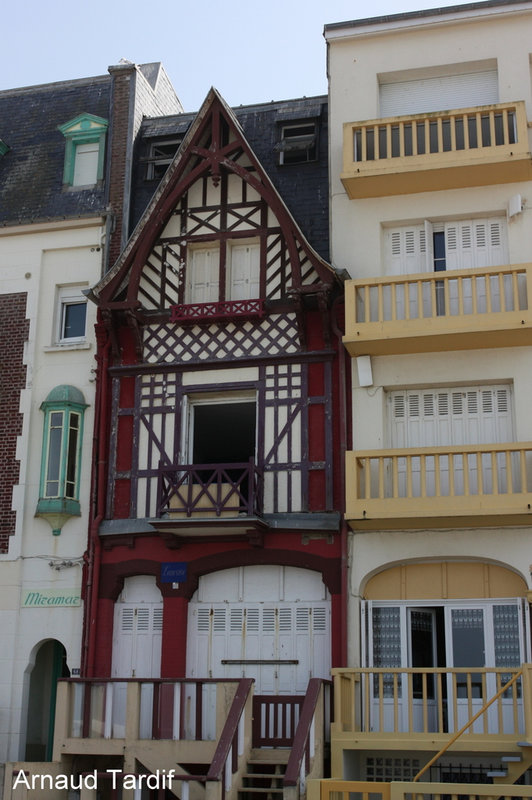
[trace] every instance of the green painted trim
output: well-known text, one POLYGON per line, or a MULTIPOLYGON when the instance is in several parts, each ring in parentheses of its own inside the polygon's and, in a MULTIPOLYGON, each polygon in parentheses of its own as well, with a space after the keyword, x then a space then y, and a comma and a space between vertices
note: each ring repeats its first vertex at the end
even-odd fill
POLYGON ((52 390, 40 407, 44 414, 39 491, 39 498, 35 515, 47 519, 53 530, 55 536, 61 532, 62 525, 72 516, 80 516, 81 512, 79 504, 81 461, 84 421, 84 411, 88 407, 81 392, 73 386, 61 385, 52 390), (54 428, 61 431, 59 442, 55 441, 57 468, 57 475, 51 478, 57 485, 58 496, 51 496, 48 492, 48 474, 50 455, 50 443, 52 427, 52 417, 55 413, 61 415, 61 420, 56 421, 54 428), (71 480, 73 496, 67 496, 67 471, 69 451, 71 422, 73 417, 77 418, 77 437, 74 463, 76 471, 71 480))
POLYGON ((10 149, 10 148, 1 138, 0 141, 0 156, 2 156, 6 154, 10 149))
POLYGON ((97 142, 99 146, 96 182, 103 180, 104 168, 105 143, 108 126, 108 120, 87 113, 79 115, 66 123, 57 127, 66 139, 64 168, 63 173, 63 184, 73 186, 77 146, 90 143, 97 142), (72 128, 80 126, 78 130, 72 130, 72 128))
POLYGON ((63 655, 65 652, 65 648, 57 639, 53 644, 53 654, 49 708, 49 714, 46 747, 45 761, 52 762, 56 708, 57 688, 58 679, 62 677, 63 655))

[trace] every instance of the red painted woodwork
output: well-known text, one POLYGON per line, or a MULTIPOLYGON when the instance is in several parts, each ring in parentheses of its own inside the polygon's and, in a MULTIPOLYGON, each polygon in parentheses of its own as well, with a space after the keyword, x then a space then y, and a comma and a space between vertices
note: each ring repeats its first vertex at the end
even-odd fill
POLYGON ((171 307, 171 322, 197 322, 203 320, 220 319, 237 317, 242 318, 251 318, 256 317, 261 318, 264 314, 264 301, 260 299, 254 300, 234 301, 225 301, 204 303, 188 304, 178 304, 171 307))

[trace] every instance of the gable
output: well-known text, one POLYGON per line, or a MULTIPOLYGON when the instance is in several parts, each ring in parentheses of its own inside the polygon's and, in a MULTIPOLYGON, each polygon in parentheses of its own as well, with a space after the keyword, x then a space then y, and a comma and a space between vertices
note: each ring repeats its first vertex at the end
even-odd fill
POLYGON ((123 302, 147 312, 174 311, 175 307, 206 302, 228 302, 237 299, 259 299, 266 302, 280 301, 297 293, 322 292, 331 287, 337 279, 333 269, 312 250, 249 146, 236 119, 213 89, 187 135, 166 176, 119 262, 111 273, 93 291, 104 302, 123 302))

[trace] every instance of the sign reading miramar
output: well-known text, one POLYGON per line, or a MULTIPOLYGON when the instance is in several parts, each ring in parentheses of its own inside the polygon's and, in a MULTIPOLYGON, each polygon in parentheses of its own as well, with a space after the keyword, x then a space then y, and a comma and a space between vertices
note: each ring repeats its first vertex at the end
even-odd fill
POLYGON ((82 605, 79 590, 73 589, 55 590, 51 589, 45 590, 35 590, 31 589, 23 592, 21 606, 26 607, 42 608, 49 607, 74 607, 82 605))

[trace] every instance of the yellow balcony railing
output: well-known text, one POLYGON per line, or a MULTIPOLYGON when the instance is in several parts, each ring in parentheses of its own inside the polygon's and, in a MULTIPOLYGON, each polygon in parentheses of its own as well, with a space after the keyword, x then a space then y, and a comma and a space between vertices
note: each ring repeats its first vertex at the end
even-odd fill
POLYGON ((352 528, 367 529, 410 527, 447 527, 459 524, 472 527, 484 526, 529 524, 532 513, 532 442, 481 445, 465 445, 383 450, 349 451, 346 455, 346 516, 352 528))
POLYGON ((358 800, 449 800, 449 798, 464 800, 500 800, 500 798, 518 798, 524 800, 532 800, 532 787, 528 785, 503 784, 493 785, 486 784, 446 782, 430 782, 416 783, 412 781, 376 782, 328 779, 314 782, 307 794, 309 800, 358 800))
POLYGON ((522 264, 510 266, 491 267, 362 279, 346 282, 346 331, 343 342, 351 355, 377 355, 508 346, 529 344, 531 340, 532 312, 529 306, 529 299, 532 295, 532 264, 522 264))
POLYGON ((350 198, 379 196, 512 182, 529 179, 531 172, 526 113, 523 100, 517 102, 349 123, 344 124, 343 166, 342 181, 350 198))
POLYGON ((335 707, 332 741, 338 738, 345 739, 347 734, 368 742, 368 737, 386 737, 389 733, 402 738, 413 737, 421 740, 428 735, 435 736, 434 741, 447 740, 464 726, 495 697, 495 701, 482 713, 462 735, 464 742, 471 736, 517 739, 525 734, 528 720, 524 693, 528 693, 529 681, 522 678, 521 668, 488 667, 422 668, 370 668, 340 668, 333 670, 335 707), (515 676, 515 682, 506 691, 500 692, 515 676))

